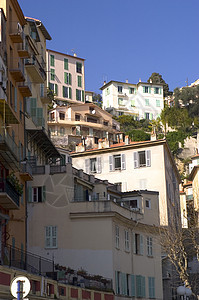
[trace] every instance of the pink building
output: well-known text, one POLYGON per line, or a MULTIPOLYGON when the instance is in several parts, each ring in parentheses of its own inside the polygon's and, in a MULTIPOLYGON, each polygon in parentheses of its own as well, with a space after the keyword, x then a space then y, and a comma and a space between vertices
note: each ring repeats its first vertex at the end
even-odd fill
POLYGON ((84 59, 77 57, 74 52, 74 56, 69 55, 55 51, 51 50, 47 50, 47 80, 49 88, 54 91, 55 96, 55 100, 57 104, 61 105, 69 103, 85 103, 85 89, 84 66, 84 59))

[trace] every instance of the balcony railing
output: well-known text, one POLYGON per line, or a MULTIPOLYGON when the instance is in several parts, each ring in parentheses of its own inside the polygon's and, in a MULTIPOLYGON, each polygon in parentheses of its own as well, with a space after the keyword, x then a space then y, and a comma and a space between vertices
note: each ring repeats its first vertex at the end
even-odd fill
POLYGON ((10 65, 9 69, 12 76, 16 82, 21 82, 25 81, 24 72, 24 67, 23 62, 19 59, 13 59, 10 61, 10 65))
POLYGON ((54 262, 51 260, 43 258, 34 254, 30 253, 9 245, 5 245, 3 244, 2 246, 1 263, 3 265, 16 268, 18 269, 25 270, 28 272, 33 274, 46 276, 51 278, 54 279, 54 262))
POLYGON ((30 68, 30 72, 32 76, 35 81, 35 82, 39 83, 43 83, 46 79, 46 73, 45 71, 35 56, 34 55, 27 59, 25 61, 25 66, 28 68, 30 68))
POLYGON ((3 134, 0 134, 0 150, 4 148, 5 151, 5 147, 7 152, 7 150, 13 153, 11 154, 17 159, 15 160, 20 161, 19 149, 18 147, 12 138, 8 133, 6 130, 3 134))
POLYGON ((58 173, 65 173, 66 171, 66 165, 53 165, 55 166, 50 166, 50 174, 52 175, 58 173))
POLYGON ((19 198, 20 198, 19 194, 15 188, 13 186, 8 180, 2 180, 1 178, 0 183, 0 202, 1 206, 5 208, 6 209, 15 209, 19 208, 19 198))
POLYGON ((23 29, 20 23, 18 22, 10 22, 9 25, 9 33, 10 39, 11 39, 13 43, 22 43, 24 34, 23 29))
POLYGON ((30 56, 31 51, 30 44, 29 44, 27 36, 24 35, 23 38, 23 42, 20 44, 18 44, 18 49, 17 47, 19 57, 24 58, 29 58, 30 56))
POLYGON ((38 175, 45 174, 45 166, 35 166, 33 167, 32 168, 32 174, 34 175, 38 175))

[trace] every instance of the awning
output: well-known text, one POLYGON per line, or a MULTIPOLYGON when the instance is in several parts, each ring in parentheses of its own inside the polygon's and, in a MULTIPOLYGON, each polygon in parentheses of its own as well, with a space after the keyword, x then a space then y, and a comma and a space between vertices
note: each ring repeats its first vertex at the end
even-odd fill
POLYGON ((45 131, 45 129, 26 129, 27 133, 29 134, 29 138, 28 143, 30 140, 35 142, 39 148, 41 148, 47 158, 61 158, 61 155, 56 148, 49 137, 48 136, 45 131))
POLYGON ((14 112, 12 110, 8 104, 5 100, 6 99, 0 99, 0 113, 2 116, 3 120, 5 120, 5 123, 8 124, 19 124, 19 122, 15 116, 14 112))

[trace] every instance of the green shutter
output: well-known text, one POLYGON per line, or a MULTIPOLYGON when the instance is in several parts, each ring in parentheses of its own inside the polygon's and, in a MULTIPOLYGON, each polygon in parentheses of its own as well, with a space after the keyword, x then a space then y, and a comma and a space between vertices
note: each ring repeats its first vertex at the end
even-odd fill
POLYGON ((66 83, 68 83, 67 79, 68 75, 67 77, 68 73, 66 72, 64 72, 64 83, 68 84, 66 83))
POLYGON ((37 110, 37 125, 39 126, 43 126, 43 108, 37 108, 36 112, 37 110))
POLYGON ((119 294, 119 290, 118 281, 118 273, 119 272, 115 271, 115 286, 116 294, 119 294))
POLYGON ((134 275, 130 275, 131 281, 131 296, 135 296, 135 276, 134 275))
POLYGON ((14 88, 14 109, 16 113, 17 111, 17 90, 18 89, 14 88))
POLYGON ((82 77, 78 75, 78 87, 82 87, 82 77))
POLYGON ((145 289, 145 277, 143 276, 141 276, 141 294, 143 295, 141 295, 144 299, 146 294, 145 289))
POLYGON ((78 92, 78 89, 76 89, 76 100, 79 100, 78 94, 79 96, 78 92))
POLYGON ((72 83, 72 76, 70 72, 69 74, 69 85, 73 84, 72 83))
POLYGON ((153 120, 153 115, 154 114, 150 113, 150 120, 153 120))
POLYGON ((42 189, 42 202, 45 202, 46 200, 46 186, 43 186, 42 189))
POLYGON ((63 87, 63 98, 64 96, 64 85, 63 87))
POLYGON ((59 85, 55 84, 55 94, 57 97, 58 93, 58 86, 59 85))
POLYGON ((149 93, 151 93, 151 87, 149 87, 149 93))
POLYGON ((54 68, 54 55, 50 55, 50 66, 53 66, 54 68))
POLYGON ((69 99, 72 99, 72 90, 70 86, 69 89, 69 99))
POLYGON ((51 75, 51 80, 53 80, 54 82, 55 78, 55 69, 50 69, 51 75))
POLYGON ((28 187, 28 202, 33 202, 32 195, 32 187, 28 187))
POLYGON ((136 275, 136 296, 138 297, 142 297, 142 283, 141 280, 142 282, 142 277, 140 275, 136 275))
POLYGON ((84 91, 82 89, 82 102, 85 102, 84 95, 84 91))
POLYGON ((136 87, 134 90, 134 94, 136 94, 136 87))
POLYGON ((31 100, 30 105, 31 115, 32 117, 36 117, 36 112, 37 102, 36 98, 30 98, 30 102, 31 100))
POLYGON ((64 58, 64 69, 67 70, 68 70, 68 59, 64 58))
POLYGON ((143 93, 145 93, 145 87, 143 85, 143 93))
POLYGON ((162 94, 162 88, 159 88, 159 94, 162 94))

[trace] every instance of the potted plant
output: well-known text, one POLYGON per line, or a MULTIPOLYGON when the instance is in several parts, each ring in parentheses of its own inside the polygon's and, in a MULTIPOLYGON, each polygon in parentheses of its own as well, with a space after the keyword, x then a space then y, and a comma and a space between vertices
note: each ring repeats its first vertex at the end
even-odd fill
POLYGON ((8 178, 6 178, 9 183, 11 184, 18 194, 20 197, 23 193, 23 184, 20 183, 18 178, 16 177, 14 173, 10 173, 7 177, 8 178))

